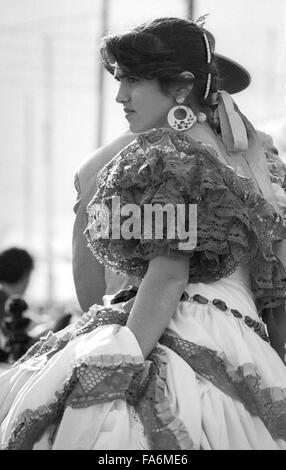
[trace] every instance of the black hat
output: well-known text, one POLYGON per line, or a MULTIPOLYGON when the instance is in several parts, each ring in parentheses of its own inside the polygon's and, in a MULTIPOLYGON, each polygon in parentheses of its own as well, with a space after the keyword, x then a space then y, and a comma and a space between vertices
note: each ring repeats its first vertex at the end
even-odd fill
MULTIPOLYGON (((215 52, 215 37, 198 22, 203 22, 205 17, 201 17, 200 19, 195 22, 189 22, 191 23, 200 29, 200 31, 206 35, 210 46, 210 49, 215 59, 218 71, 218 81, 217 79, 218 90, 224 90, 231 94, 237 93, 243 90, 248 87, 251 81, 251 77, 248 71, 242 66, 233 60, 215 52)), ((110 60, 104 60, 104 66, 110 73, 114 74, 114 67, 108 62, 110 60)), ((109 55, 105 50, 105 59, 109 55)))
POLYGON ((218 80, 218 90, 224 90, 231 94, 237 93, 247 88, 251 81, 251 77, 249 72, 242 66, 233 60, 215 52, 215 40, 212 34, 208 31, 204 30, 206 34, 210 44, 211 50, 215 58, 218 70, 219 79, 218 80))

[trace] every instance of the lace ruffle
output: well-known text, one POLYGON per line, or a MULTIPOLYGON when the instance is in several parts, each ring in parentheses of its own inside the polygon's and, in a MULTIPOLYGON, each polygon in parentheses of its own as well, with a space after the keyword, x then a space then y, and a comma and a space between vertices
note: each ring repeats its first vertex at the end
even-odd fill
POLYGON ((65 382, 61 390, 56 392, 54 400, 51 403, 40 406, 36 410, 28 409, 23 412, 16 421, 13 427, 10 438, 4 448, 6 450, 32 450, 34 445, 41 437, 46 430, 58 424, 62 417, 65 407, 65 403, 69 394, 73 389, 76 383, 76 377, 72 374, 65 382))
POLYGON ((234 368, 227 360, 224 354, 220 355, 215 351, 188 341, 181 338, 165 334, 160 340, 160 342, 177 353, 181 357, 192 367, 195 372, 203 376, 224 393, 230 396, 234 399, 241 401, 246 409, 254 416, 258 416, 263 422, 274 439, 282 439, 286 440, 286 389, 279 387, 263 387, 261 376, 252 363, 241 364, 238 368, 234 368))
POLYGON ((166 389, 167 385, 167 359, 165 351, 158 347, 153 350, 148 359, 151 361, 148 385, 142 398, 136 403, 135 408, 142 422, 147 439, 149 443, 149 448, 156 450, 174 450, 178 449, 187 450, 194 450, 194 444, 189 434, 182 421, 172 413, 166 389))
MULTIPOLYGON (((98 191, 88 206, 89 222, 86 233, 90 249, 99 261, 121 273, 142 278, 146 272, 149 260, 158 255, 178 251, 180 238, 177 229, 174 238, 168 238, 166 219, 163 226, 163 239, 155 239, 153 227, 151 240, 145 239, 142 227, 138 237, 128 240, 122 238, 112 239, 112 221, 110 216, 115 195, 120 197, 120 208, 127 204, 135 204, 141 207, 140 221, 143 221, 143 205, 158 203, 162 205, 197 204, 197 246, 193 249, 183 251, 190 256, 189 282, 211 282, 231 274, 241 264, 249 262, 251 271, 252 287, 260 311, 266 306, 274 306, 280 304, 285 296, 285 272, 281 263, 273 253, 272 242, 281 237, 286 237, 286 229, 282 217, 260 194, 256 193, 250 179, 237 175, 233 169, 220 161, 215 151, 210 147, 190 139, 177 132, 160 129, 140 136, 112 160, 100 173, 98 180, 98 191), (105 226, 106 230, 105 237, 98 236, 98 232, 93 230, 94 225, 101 229, 105 226), (96 208, 103 202, 107 211, 99 214, 96 208)), ((120 215, 120 227, 128 217, 120 215)), ((186 216, 186 227, 189 222, 186 216)))
POLYGON ((276 202, 283 217, 286 221, 286 166, 284 162, 280 159, 277 153, 274 148, 270 145, 266 146, 265 154, 273 190, 275 195, 276 202))
POLYGON ((32 370, 42 368, 50 357, 57 352, 65 347, 68 342, 77 335, 78 331, 82 331, 86 324, 88 324, 96 312, 92 306, 89 311, 83 314, 78 321, 67 327, 56 334, 51 331, 49 331, 47 335, 42 337, 32 346, 28 350, 18 361, 13 364, 14 369, 19 365, 23 368, 32 370))
POLYGON ((275 183, 285 190, 286 190, 286 166, 284 162, 279 158, 277 151, 271 142, 268 145, 264 146, 265 150, 265 154, 267 165, 272 183, 275 183))
POLYGON ((182 422, 172 414, 169 402, 165 395, 166 381, 166 363, 165 352, 156 347, 150 360, 142 362, 136 357, 117 355, 102 355, 97 358, 88 358, 73 366, 71 374, 65 382, 62 389, 55 394, 55 398, 49 403, 34 410, 28 409, 21 414, 15 424, 5 450, 27 450, 32 449, 34 445, 48 428, 53 428, 53 436, 56 436, 55 428, 59 423, 63 415, 66 405, 75 408, 81 408, 118 399, 122 399, 134 407, 142 423, 150 449, 168 450, 193 449, 192 441, 182 422))
MULTIPOLYGON (((58 425, 62 417, 66 406, 80 408, 121 398, 134 407, 142 423, 150 449, 164 450, 193 449, 193 443, 183 423, 172 414, 166 391, 166 371, 167 359, 166 354, 160 347, 156 347, 144 362, 133 356, 113 355, 104 355, 94 358, 90 357, 75 363, 61 390, 57 391, 52 401, 34 410, 26 409, 17 420, 5 449, 31 449, 47 429, 58 425)), ((160 343, 178 354, 200 376, 205 378, 227 395, 241 402, 252 416, 259 416, 274 439, 286 439, 286 389, 276 386, 265 386, 258 371, 251 362, 234 367, 227 359, 225 355, 173 335, 165 334, 160 338, 160 343)), ((125 324, 128 314, 120 310, 102 307, 94 317, 88 321, 83 329, 78 331, 77 335, 87 333, 100 325, 117 323, 125 324)))

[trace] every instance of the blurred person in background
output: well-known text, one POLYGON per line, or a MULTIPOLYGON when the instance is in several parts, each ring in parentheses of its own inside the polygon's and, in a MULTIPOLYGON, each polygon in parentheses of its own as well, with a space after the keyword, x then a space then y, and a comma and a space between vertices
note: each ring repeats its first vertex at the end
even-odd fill
POLYGON ((34 343, 43 335, 47 334, 50 330, 54 332, 59 331, 75 320, 71 312, 63 311, 54 306, 51 309, 43 308, 38 312, 31 310, 23 297, 29 285, 31 274, 34 269, 34 258, 27 250, 16 247, 12 247, 4 250, 0 253, 0 336, 1 343, 0 352, 0 362, 11 364, 19 359, 27 350, 30 346, 34 343))
POLYGON ((27 250, 16 247, 12 247, 0 252, 0 320, 3 316, 5 311, 5 303, 9 296, 14 295, 18 295, 23 296, 29 284, 31 274, 34 268, 34 261, 32 255, 27 250))
POLYGON ((34 268, 34 260, 31 254, 25 249, 17 247, 11 247, 0 252, 0 337, 1 343, 0 358, 0 362, 12 361, 19 358, 19 350, 23 354, 31 344, 26 336, 26 329, 29 323, 28 319, 22 322, 15 318, 19 316, 27 309, 27 305, 23 308, 17 309, 21 304, 22 308, 26 302, 20 300, 25 293, 29 284, 31 274, 34 268), (15 302, 9 303, 9 299, 15 296, 19 299, 19 303, 15 302), (22 345, 17 347, 18 339, 22 345), (12 329, 6 327, 9 322, 12 329))
POLYGON ((33 338, 29 335, 28 330, 31 320, 25 316, 25 313, 28 309, 28 304, 22 297, 14 294, 14 295, 9 296, 5 303, 5 313, 1 323, 1 328, 4 338, 4 350, 8 356, 5 362, 12 364, 23 356, 29 348, 34 342, 33 338))
MULTIPOLYGON (((285 204, 277 197, 261 140, 253 127, 221 85, 219 60, 224 60, 232 74, 231 83, 249 83, 248 72, 230 59, 221 58, 214 52, 214 38, 203 26, 203 20, 192 22, 177 18, 160 18, 137 27, 125 34, 106 37, 101 50, 104 66, 118 82, 117 102, 123 106, 131 131, 139 135, 100 170, 95 194, 88 205, 88 225, 85 231, 89 247, 97 260, 115 271, 141 280, 139 288, 134 289, 131 301, 95 305, 74 324, 57 334, 50 333, 32 348, 13 369, 0 375, 1 443, 5 449, 140 449, 162 450, 233 449, 286 449, 286 410, 285 325, 286 272, 283 262, 274 250, 274 245, 282 246, 286 238, 285 204), (195 244, 186 244, 186 235, 180 236, 178 227, 174 238, 169 233, 168 226, 163 225, 163 237, 149 236, 151 225, 136 226, 130 237, 125 236, 127 214, 119 211, 120 237, 114 237, 109 219, 113 214, 113 197, 120 197, 119 209, 133 203, 139 211, 131 223, 145 222, 145 205, 183 205, 185 209, 195 204, 197 208, 197 238, 195 244), (100 210, 103 202, 107 213, 100 210)), ((152 236, 158 227, 151 224, 152 236)), ((189 214, 191 222, 196 221, 194 214, 189 214)))

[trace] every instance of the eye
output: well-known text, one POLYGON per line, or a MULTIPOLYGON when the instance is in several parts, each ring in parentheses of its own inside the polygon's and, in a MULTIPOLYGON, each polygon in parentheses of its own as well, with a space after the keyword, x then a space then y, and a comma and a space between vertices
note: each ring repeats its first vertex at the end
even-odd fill
POLYGON ((139 78, 134 76, 128 76, 127 78, 129 83, 132 84, 139 81, 139 78))
POLYGON ((131 84, 130 85, 135 83, 139 81, 140 79, 138 77, 126 75, 115 75, 114 77, 116 81, 120 82, 125 81, 129 83, 127 84, 131 84))

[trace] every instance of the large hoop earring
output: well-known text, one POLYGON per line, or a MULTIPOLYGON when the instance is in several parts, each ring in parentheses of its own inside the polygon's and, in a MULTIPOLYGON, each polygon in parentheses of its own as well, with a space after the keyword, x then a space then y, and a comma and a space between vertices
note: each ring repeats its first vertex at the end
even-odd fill
POLYGON ((176 130, 183 131, 190 129, 194 124, 197 120, 197 118, 193 112, 189 107, 185 106, 179 104, 179 105, 174 106, 169 112, 167 117, 168 123, 170 127, 176 130), (175 113, 179 111, 184 111, 186 115, 182 118, 175 117, 175 113))

